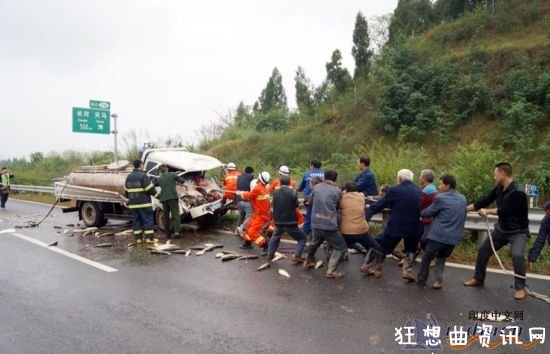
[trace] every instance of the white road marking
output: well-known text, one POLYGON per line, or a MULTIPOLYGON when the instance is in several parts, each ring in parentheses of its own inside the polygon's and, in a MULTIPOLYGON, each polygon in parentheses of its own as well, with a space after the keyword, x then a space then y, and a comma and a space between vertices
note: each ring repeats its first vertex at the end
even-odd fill
MULTIPOLYGON (((446 266, 463 269, 475 270, 475 266, 450 262, 446 262, 446 266)), ((525 274, 528 278, 545 280, 550 282, 550 276, 538 274, 530 273, 525 274)), ((495 273, 500 274, 507 274, 503 270, 494 268, 487 268, 487 272, 495 273)), ((297 241, 291 240, 281 239, 280 242, 285 243, 293 244, 297 244, 297 241)), ((229 231, 223 230, 216 230, 217 232, 226 234, 235 235, 235 234, 229 231)), ((420 262, 420 259, 417 259, 417 262, 420 262)), ((388 257, 392 257, 390 254, 388 257)))
POLYGON ((13 232, 11 234, 19 238, 37 245, 75 260, 88 265, 107 272, 115 272, 119 270, 111 267, 91 260, 70 252, 55 246, 48 246, 48 244, 43 242, 19 233, 13 232))

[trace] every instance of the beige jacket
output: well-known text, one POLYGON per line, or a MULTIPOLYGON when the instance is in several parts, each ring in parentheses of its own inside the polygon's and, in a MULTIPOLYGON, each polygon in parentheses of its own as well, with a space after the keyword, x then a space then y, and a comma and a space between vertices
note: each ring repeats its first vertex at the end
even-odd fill
POLYGON ((340 230, 343 235, 360 235, 368 232, 369 226, 365 218, 365 201, 364 194, 360 192, 351 192, 342 194, 342 197, 340 201, 339 207, 341 214, 340 230))

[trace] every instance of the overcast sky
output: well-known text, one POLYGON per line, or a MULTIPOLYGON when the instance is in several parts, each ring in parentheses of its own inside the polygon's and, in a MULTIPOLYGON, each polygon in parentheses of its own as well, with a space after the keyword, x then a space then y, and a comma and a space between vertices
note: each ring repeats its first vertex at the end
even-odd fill
POLYGON ((0 129, 0 158, 21 157, 35 151, 62 151, 70 149, 83 151, 112 149, 113 135, 72 133, 72 107, 88 107, 90 98, 111 101, 111 113, 119 114, 119 131, 147 131, 155 139, 178 135, 194 140, 201 125, 233 110, 241 100, 250 105, 256 100, 276 65, 281 71, 290 105, 294 106, 294 77, 297 66, 301 65, 316 85, 325 78, 325 65, 336 47, 343 52, 345 66, 353 71, 352 35, 356 13, 360 10, 367 18, 392 12, 398 0, 317 0, 271 1, 249 0, 222 1, 142 0, 47 0, 0 0, 0 106, 2 115, 0 129))

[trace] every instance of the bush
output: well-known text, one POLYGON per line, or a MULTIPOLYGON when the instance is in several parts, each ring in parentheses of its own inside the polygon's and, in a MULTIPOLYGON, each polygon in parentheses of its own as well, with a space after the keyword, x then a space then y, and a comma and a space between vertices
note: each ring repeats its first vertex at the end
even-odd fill
POLYGON ((457 189, 464 194, 469 202, 473 202, 490 191, 494 186, 493 172, 495 164, 504 160, 504 155, 500 147, 492 147, 486 144, 474 141, 468 145, 458 147, 453 157, 449 172, 457 179, 457 189))

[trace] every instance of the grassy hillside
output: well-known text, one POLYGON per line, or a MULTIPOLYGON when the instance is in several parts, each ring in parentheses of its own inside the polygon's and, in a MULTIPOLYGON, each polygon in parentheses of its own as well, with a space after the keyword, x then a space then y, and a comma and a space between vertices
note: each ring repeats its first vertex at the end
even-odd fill
MULTIPOLYGON (((260 130, 253 124, 230 124, 218 138, 200 143, 200 150, 224 160, 274 171, 279 164, 288 164, 296 175, 306 170, 309 159, 318 158, 339 171, 343 181, 356 174, 357 155, 365 153, 371 155, 379 181, 391 183, 398 168, 407 167, 419 172, 421 168, 432 167, 438 172, 462 173, 458 177, 465 181, 473 176, 472 184, 464 187, 479 189, 474 177, 490 173, 493 164, 503 158, 513 162, 521 182, 538 183, 547 193, 550 189, 550 2, 509 1, 511 8, 497 10, 494 14, 480 8, 466 14, 453 21, 442 23, 419 36, 405 38, 385 47, 374 60, 369 80, 356 80, 354 89, 344 93, 331 92, 328 99, 320 103, 311 112, 288 112, 285 129, 260 130)), ((490 178, 479 183, 483 187, 492 183, 490 178)), ((468 195, 473 198, 481 191, 468 195)), ((255 113, 249 112, 251 122, 255 113)))

